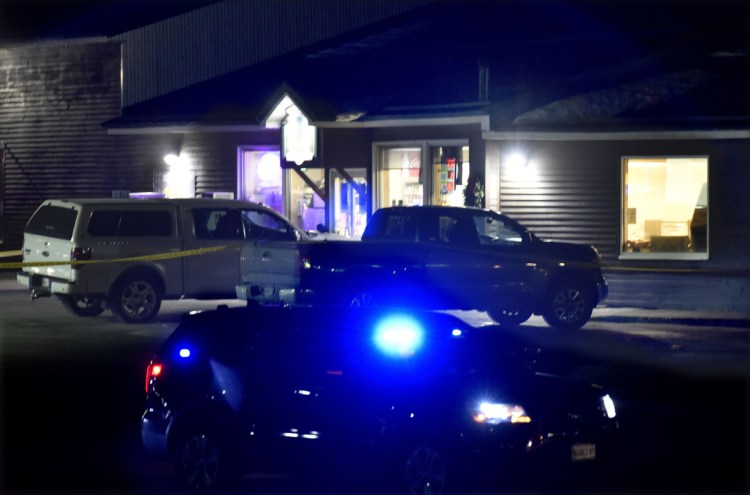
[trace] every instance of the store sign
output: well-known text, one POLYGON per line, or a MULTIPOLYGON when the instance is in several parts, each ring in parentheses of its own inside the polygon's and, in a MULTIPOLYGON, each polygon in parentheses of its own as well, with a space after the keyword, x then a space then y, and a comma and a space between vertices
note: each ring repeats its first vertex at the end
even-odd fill
POLYGON ((316 130, 315 126, 310 125, 308 120, 299 109, 296 105, 292 105, 286 109, 286 116, 282 122, 282 131, 283 153, 284 158, 299 165, 305 162, 313 159, 316 153, 316 130))

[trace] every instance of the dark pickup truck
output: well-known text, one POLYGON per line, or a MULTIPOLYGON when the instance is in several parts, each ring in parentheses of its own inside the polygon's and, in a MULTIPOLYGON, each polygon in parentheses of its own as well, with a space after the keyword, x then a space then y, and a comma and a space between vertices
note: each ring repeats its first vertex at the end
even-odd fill
POLYGON ((241 257, 243 281, 237 288, 238 298, 263 303, 334 305, 391 305, 446 310, 484 310, 501 325, 517 325, 523 323, 533 314, 540 314, 550 326, 562 329, 578 329, 588 321, 593 309, 607 296, 607 286, 601 271, 599 254, 593 246, 541 240, 513 219, 497 212, 475 208, 436 206, 382 208, 374 213, 360 241, 259 241, 245 246, 241 257))

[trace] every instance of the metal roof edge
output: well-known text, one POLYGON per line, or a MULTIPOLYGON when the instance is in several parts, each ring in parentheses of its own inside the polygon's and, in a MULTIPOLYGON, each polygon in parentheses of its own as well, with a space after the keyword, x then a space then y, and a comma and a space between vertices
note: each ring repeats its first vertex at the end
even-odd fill
POLYGON ((413 118, 406 117, 346 122, 324 121, 314 122, 314 125, 321 128, 377 128, 400 127, 431 126, 461 125, 470 124, 480 124, 482 131, 489 131, 490 123, 490 119, 488 115, 474 115, 470 116, 419 117, 413 118))
POLYGON ((615 141, 638 140, 667 140, 710 139, 750 139, 750 129, 736 129, 734 130, 684 130, 636 131, 499 131, 483 132, 482 136, 484 140, 493 141, 536 140, 545 141, 615 141))
POLYGON ((204 132, 208 133, 231 132, 245 132, 268 131, 269 129, 261 125, 229 124, 231 125, 203 125, 190 124, 186 125, 151 126, 107 128, 107 134, 112 135, 133 135, 157 133, 170 134, 181 133, 179 134, 204 132))

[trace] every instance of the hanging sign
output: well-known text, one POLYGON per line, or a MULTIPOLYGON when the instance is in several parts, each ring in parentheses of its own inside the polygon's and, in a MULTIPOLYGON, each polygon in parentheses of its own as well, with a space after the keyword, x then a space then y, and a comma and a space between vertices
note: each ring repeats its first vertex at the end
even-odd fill
POLYGON ((286 109, 286 116, 282 123, 282 133, 283 153, 285 160, 296 163, 298 165, 313 159, 316 153, 316 127, 309 124, 309 120, 305 117, 295 104, 286 109))

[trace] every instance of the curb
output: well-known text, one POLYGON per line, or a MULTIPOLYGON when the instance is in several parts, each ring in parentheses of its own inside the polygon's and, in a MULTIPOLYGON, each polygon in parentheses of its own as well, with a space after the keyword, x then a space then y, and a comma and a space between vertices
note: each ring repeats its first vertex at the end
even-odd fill
POLYGON ((590 321, 597 321, 615 323, 624 323, 671 324, 678 325, 710 327, 712 326, 750 329, 750 319, 733 318, 701 317, 682 317, 660 316, 637 316, 615 315, 609 315, 605 316, 592 316, 590 321))

